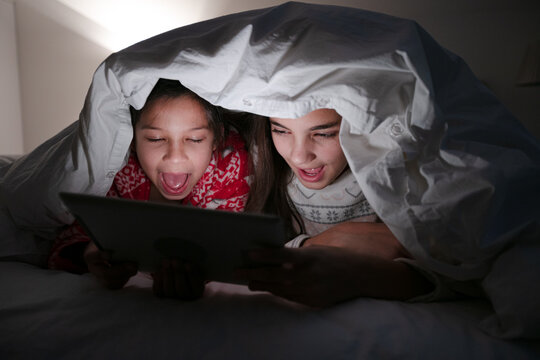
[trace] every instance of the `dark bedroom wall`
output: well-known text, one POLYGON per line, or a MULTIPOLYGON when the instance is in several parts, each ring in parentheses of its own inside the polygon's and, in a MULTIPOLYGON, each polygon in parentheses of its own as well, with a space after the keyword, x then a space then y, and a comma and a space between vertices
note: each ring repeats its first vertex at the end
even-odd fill
POLYGON ((540 40, 540 1, 532 0, 514 2, 506 1, 500 1, 484 8, 462 13, 452 13, 433 18, 425 18, 421 24, 444 46, 464 59, 475 73, 528 129, 540 140, 540 86, 532 87, 520 87, 515 85, 521 63, 529 43, 535 40, 540 40))

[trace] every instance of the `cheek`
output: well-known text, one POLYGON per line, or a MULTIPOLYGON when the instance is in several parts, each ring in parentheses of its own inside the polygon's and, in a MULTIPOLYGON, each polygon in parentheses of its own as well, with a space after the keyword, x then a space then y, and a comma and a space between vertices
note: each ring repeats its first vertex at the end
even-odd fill
POLYGON ((347 165, 347 161, 339 143, 334 144, 332 148, 327 150, 325 153, 328 158, 328 161, 332 163, 337 167, 335 168, 342 168, 346 166, 347 165))
POLYGON ((204 172, 208 166, 211 160, 213 152, 213 147, 206 147, 204 148, 194 148, 191 154, 190 158, 192 159, 192 163, 198 168, 200 172, 204 172))
POLYGON ((156 162, 157 162, 156 158, 160 156, 156 152, 156 150, 149 146, 147 146, 142 142, 137 142, 135 148, 136 153, 140 164, 144 171, 148 174, 152 167, 154 167, 156 162))
POLYGON ((286 139, 280 136, 274 135, 272 135, 272 139, 275 147, 277 151, 282 157, 286 159, 287 158, 286 154, 288 153, 286 149, 289 149, 286 139))
POLYGON ((338 162, 338 164, 339 168, 338 168, 340 172, 344 170, 348 165, 348 163, 343 153, 341 153, 341 156, 338 162))

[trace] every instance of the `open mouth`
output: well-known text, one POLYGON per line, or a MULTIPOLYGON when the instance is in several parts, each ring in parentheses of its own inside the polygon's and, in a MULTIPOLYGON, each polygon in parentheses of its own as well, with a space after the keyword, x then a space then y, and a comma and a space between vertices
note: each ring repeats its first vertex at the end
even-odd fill
POLYGON ((163 190, 170 195, 178 195, 185 191, 188 185, 189 174, 183 173, 160 173, 160 179, 163 190))
POLYGON ((298 173, 302 179, 308 182, 315 182, 319 181, 322 177, 324 173, 324 166, 322 166, 317 168, 303 169, 298 169, 298 173))

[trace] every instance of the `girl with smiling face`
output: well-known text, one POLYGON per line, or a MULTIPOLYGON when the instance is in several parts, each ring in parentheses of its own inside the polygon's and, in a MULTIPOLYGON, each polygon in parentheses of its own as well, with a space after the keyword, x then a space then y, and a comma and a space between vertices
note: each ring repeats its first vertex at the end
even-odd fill
MULTIPOLYGON (((248 155, 244 142, 238 133, 226 126, 221 110, 207 102, 183 86, 177 81, 160 79, 148 97, 142 110, 131 109, 134 137, 127 165, 117 173, 107 196, 157 202, 176 203, 204 208, 243 212, 248 198, 249 186, 247 181, 249 176, 248 155)), ((107 261, 106 254, 102 253, 76 222, 60 234, 53 247, 49 260, 49 267, 80 273, 89 271, 98 277, 108 288, 121 288, 137 271, 136 264, 126 263, 112 264, 107 261)), ((189 299, 200 297, 204 290, 205 276, 196 264, 186 263, 176 259, 166 259, 153 275, 154 281, 153 289, 156 295, 189 299)))
POLYGON ((191 192, 206 170, 215 150, 214 133, 209 127, 204 110, 198 102, 189 97, 184 96, 174 100, 160 98, 153 101, 140 117, 135 127, 135 151, 141 167, 150 181, 150 200, 165 202, 184 200, 191 192), (178 121, 181 117, 182 121, 178 121))
POLYGON ((161 202, 181 201, 185 203, 189 197, 194 195, 192 191, 205 172, 216 149, 215 133, 224 131, 210 128, 205 109, 201 106, 200 102, 189 96, 182 96, 173 99, 162 97, 152 100, 139 115, 134 114, 135 123, 134 130, 135 135, 134 144, 134 150, 142 170, 150 180, 150 200, 161 202))
POLYGON ((300 119, 288 119, 270 118, 272 140, 277 151, 289 166, 296 177, 306 188, 317 190, 323 189, 337 179, 347 167, 347 161, 341 149, 338 137, 341 122, 341 118, 334 110, 326 109, 321 109, 312 112, 300 119))
POLYGON ((263 249, 249 252, 250 268, 238 270, 238 275, 248 280, 250 289, 268 291, 287 299, 313 306, 327 306, 357 297, 369 297, 405 300, 429 293, 433 286, 425 277, 408 264, 410 256, 393 235, 385 224, 380 221, 364 196, 349 167, 339 141, 339 132, 342 119, 336 111, 331 109, 318 109, 296 119, 273 118, 257 120, 252 130, 257 148, 258 165, 255 169, 254 196, 259 196, 257 201, 263 212, 277 214, 283 218, 291 240, 284 249, 263 249))

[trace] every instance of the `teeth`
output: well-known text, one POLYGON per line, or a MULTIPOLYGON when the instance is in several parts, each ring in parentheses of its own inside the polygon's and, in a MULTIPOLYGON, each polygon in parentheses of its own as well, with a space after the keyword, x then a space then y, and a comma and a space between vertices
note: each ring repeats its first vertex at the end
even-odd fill
POLYGON ((319 173, 320 172, 320 168, 314 168, 310 169, 306 169, 302 170, 305 171, 303 172, 311 176, 313 176, 319 173))

